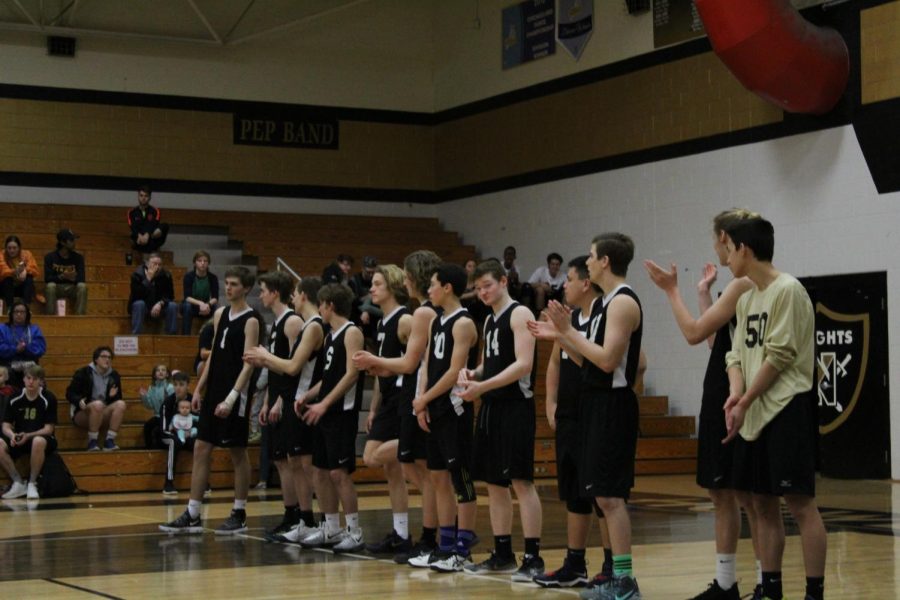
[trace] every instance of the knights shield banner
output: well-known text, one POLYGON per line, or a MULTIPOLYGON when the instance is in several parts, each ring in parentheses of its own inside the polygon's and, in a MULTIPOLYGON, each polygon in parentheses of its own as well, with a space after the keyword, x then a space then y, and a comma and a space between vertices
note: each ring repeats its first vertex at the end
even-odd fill
POLYGON ((593 0, 559 0, 557 23, 557 41, 578 61, 592 33, 593 27, 593 0))
POLYGON ((819 409, 820 433, 824 435, 836 430, 851 416, 859 401, 869 359, 870 321, 868 313, 858 314, 846 314, 831 310, 822 303, 816 303, 816 381, 819 409))

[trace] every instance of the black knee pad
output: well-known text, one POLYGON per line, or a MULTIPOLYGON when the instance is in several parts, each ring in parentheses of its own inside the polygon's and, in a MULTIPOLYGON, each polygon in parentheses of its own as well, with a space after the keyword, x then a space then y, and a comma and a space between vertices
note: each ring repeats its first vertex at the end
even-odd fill
POLYGON ((582 515, 590 515, 592 511, 591 501, 584 498, 580 498, 570 499, 572 498, 566 500, 566 507, 568 512, 570 513, 582 515))
POLYGON ((476 498, 474 483, 468 470, 464 468, 458 468, 450 471, 452 483, 457 496, 458 503, 465 503, 474 501, 476 498))

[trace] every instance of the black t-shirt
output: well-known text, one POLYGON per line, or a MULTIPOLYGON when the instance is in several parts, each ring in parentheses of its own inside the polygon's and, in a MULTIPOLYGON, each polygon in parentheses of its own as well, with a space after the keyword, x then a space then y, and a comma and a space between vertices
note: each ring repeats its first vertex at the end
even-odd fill
MULTIPOLYGON (((521 305, 516 302, 510 302, 498 316, 492 312, 487 316, 484 326, 484 355, 482 380, 490 379, 503 371, 516 361, 514 332, 511 327, 511 316, 516 307, 521 305)), ((518 380, 500 388, 488 391, 482 396, 485 401, 502 400, 519 400, 533 397, 530 375, 526 375, 518 380)))
POLYGON ((57 399, 49 390, 44 389, 39 392, 37 397, 33 400, 28 399, 24 390, 17 396, 11 399, 4 416, 4 421, 12 424, 15 432, 29 433, 40 430, 47 424, 57 424, 57 399))

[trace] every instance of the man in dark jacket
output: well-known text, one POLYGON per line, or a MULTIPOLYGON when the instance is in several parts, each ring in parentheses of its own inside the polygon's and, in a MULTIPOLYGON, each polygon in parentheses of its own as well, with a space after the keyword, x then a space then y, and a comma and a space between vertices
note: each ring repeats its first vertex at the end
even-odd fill
POLYGON ((66 397, 71 406, 70 413, 74 425, 88 430, 88 439, 87 450, 101 450, 98 441, 99 431, 103 425, 108 426, 107 436, 102 450, 117 450, 116 435, 125 415, 126 405, 122 397, 120 376, 111 366, 113 351, 107 346, 101 346, 94 350, 92 363, 76 370, 66 391, 66 397))
POLYGON ((147 316, 154 319, 165 317, 165 334, 176 334, 177 324, 178 305, 174 300, 174 288, 171 274, 163 268, 161 256, 157 253, 152 253, 145 256, 145 262, 132 273, 130 285, 129 312, 132 317, 132 334, 140 334, 143 328, 144 321, 147 316))
POLYGON ((67 297, 75 302, 74 313, 80 315, 86 314, 87 288, 85 281, 85 265, 83 256, 75 251, 75 240, 79 237, 70 229, 62 229, 57 234, 57 246, 56 250, 47 254, 44 260, 44 273, 46 285, 45 291, 46 297, 46 314, 57 314, 57 299, 67 297))
POLYGON ((128 212, 128 221, 131 231, 131 238, 135 249, 143 253, 154 252, 164 245, 169 229, 169 225, 160 221, 161 214, 158 209, 150 205, 150 201, 152 193, 150 187, 145 185, 138 189, 138 205, 128 212))

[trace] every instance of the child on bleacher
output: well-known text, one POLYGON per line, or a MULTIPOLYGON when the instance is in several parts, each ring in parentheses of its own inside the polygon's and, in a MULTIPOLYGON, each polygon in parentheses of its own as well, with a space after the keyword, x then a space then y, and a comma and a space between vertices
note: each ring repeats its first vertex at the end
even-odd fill
POLYGON ((191 413, 191 401, 186 398, 178 401, 177 408, 178 413, 173 416, 169 430, 183 445, 197 436, 197 424, 199 420, 199 416, 191 413))
POLYGON ((139 390, 140 399, 144 407, 150 410, 155 414, 144 424, 144 432, 145 444, 147 448, 159 448, 162 429, 160 425, 160 411, 167 397, 174 393, 174 388, 171 382, 168 367, 164 364, 157 364, 153 369, 151 376, 151 383, 149 389, 143 386, 139 390))
POLYGON ((181 371, 177 371, 172 374, 173 393, 167 396, 161 408, 159 417, 162 442, 167 448, 167 472, 163 492, 167 495, 178 494, 174 484, 175 461, 179 450, 192 450, 196 434, 196 428, 190 436, 182 435, 183 431, 173 431, 173 427, 176 421, 181 422, 185 421, 184 415, 180 412, 184 402, 187 407, 187 417, 191 419, 192 425, 196 423, 197 416, 191 415, 190 410, 191 396, 188 389, 189 381, 189 375, 181 371))

